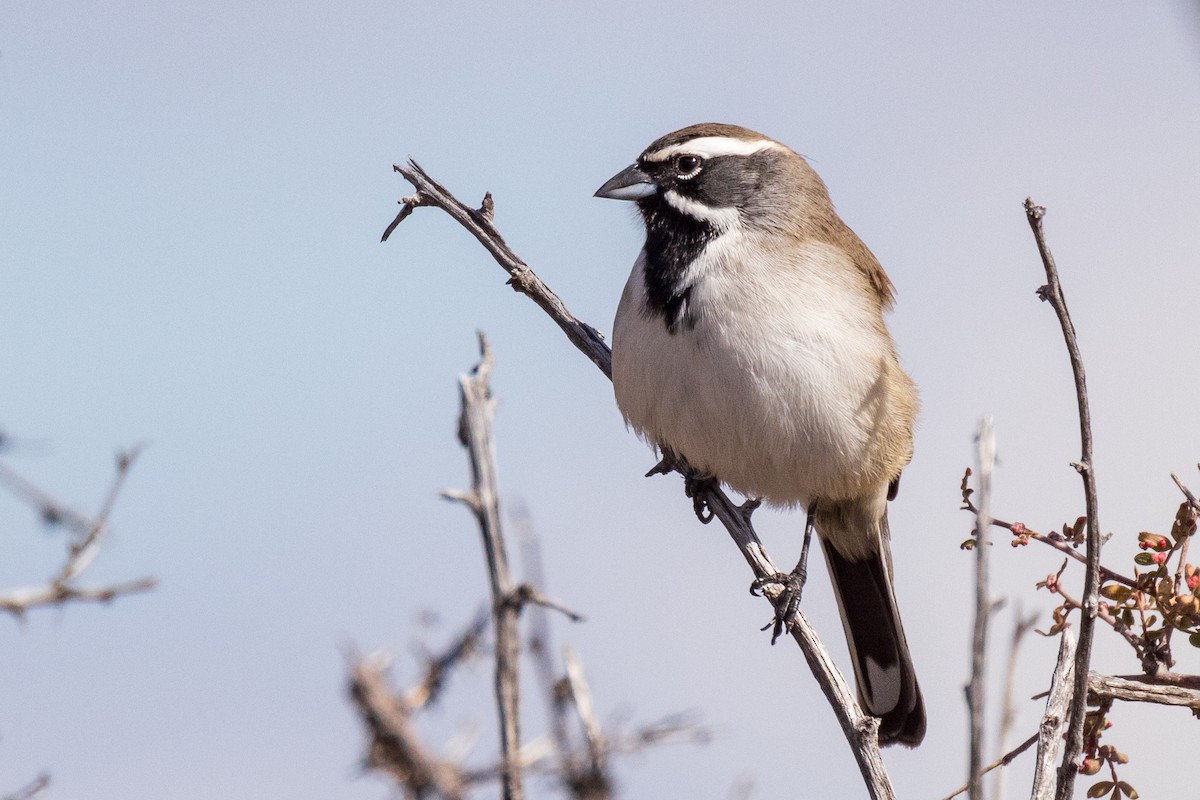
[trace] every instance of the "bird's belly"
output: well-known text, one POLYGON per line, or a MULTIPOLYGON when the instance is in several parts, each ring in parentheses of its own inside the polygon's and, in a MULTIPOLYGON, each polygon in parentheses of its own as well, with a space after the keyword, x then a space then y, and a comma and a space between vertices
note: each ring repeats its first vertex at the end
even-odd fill
MULTIPOLYGON (((814 499, 842 499, 875 492, 892 478, 871 441, 888 409, 880 392, 886 360, 874 338, 845 325, 829 324, 815 307, 810 318, 801 309, 767 315, 781 324, 766 325, 761 309, 749 304, 723 306, 721 316, 701 314, 694 329, 669 333, 661 317, 638 310, 620 311, 613 342, 613 378, 617 402, 627 422, 647 440, 683 455, 693 466, 714 475, 743 494, 783 505, 806 505, 814 499)), ((636 285, 621 304, 637 302, 636 285)))

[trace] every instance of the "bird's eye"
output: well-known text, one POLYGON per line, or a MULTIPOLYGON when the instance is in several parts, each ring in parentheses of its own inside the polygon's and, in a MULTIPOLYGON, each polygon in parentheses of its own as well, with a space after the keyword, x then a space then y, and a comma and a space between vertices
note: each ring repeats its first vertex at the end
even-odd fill
POLYGON ((677 157, 675 161, 675 167, 680 177, 691 177, 698 172, 702 164, 702 159, 698 156, 685 154, 677 157))

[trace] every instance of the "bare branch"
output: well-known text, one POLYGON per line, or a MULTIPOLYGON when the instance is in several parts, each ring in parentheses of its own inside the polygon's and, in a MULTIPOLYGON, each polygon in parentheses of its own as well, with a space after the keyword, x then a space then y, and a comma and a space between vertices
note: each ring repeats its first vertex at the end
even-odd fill
MULTIPOLYGON (((994 770, 1009 765, 1021 754, 1027 750, 1038 741, 1038 734, 1034 734, 1001 757, 981 769, 979 773, 979 778, 994 770)), ((965 783, 942 800, 950 800, 968 791, 969 785, 965 783)), ((998 800, 1002 797, 997 795, 998 800)))
POLYGON ((573 622, 581 622, 586 619, 583 615, 546 596, 539 591, 530 583, 521 583, 510 595, 508 602, 516 605, 519 611, 526 605, 534 605, 561 613, 573 622))
POLYGON ((514 588, 509 570, 501 523, 492 426, 495 404, 491 394, 490 379, 494 358, 485 336, 479 333, 481 359, 470 375, 460 375, 461 411, 459 437, 468 453, 472 474, 472 494, 476 502, 470 505, 480 527, 488 569, 495 634, 495 688, 499 713, 503 797, 507 800, 521 800, 523 793, 521 773, 519 719, 519 643, 517 625, 521 605, 512 601, 514 588))
MULTIPOLYGON (((1089 699, 1094 702, 1114 699, 1135 702, 1143 702, 1188 707, 1200 716, 1200 689, 1187 687, 1159 680, 1151 681, 1144 678, 1109 676, 1101 675, 1094 672, 1089 675, 1088 683, 1089 699)), ((1196 676, 1180 676, 1192 678, 1196 676)))
MULTIPOLYGON (((483 211, 469 209, 429 175, 410 158, 406 166, 394 165, 394 170, 402 174, 417 190, 416 196, 404 200, 407 209, 409 199, 420 198, 414 205, 432 205, 440 208, 471 233, 510 275, 509 283, 515 291, 527 295, 555 321, 573 343, 598 366, 605 375, 611 378, 611 352, 599 331, 574 317, 561 300, 511 249, 492 222, 491 203, 485 202, 483 211)), ((407 214, 403 210, 385 233, 385 238, 407 214)))
MULTIPOLYGON (((1191 536, 1187 536, 1181 544, 1177 562, 1177 567, 1174 579, 1175 588, 1177 592, 1182 592, 1184 584, 1184 572, 1187 561, 1189 547, 1191 536)), ((1200 501, 1176 475, 1172 473, 1171 477, 1177 486, 1185 496, 1190 513, 1194 515, 1200 515, 1200 501)), ((1173 632, 1169 630, 1168 635, 1173 632)))
POLYGON ((619 753, 630 753, 639 751, 650 745, 673 743, 707 744, 712 738, 712 731, 703 724, 697 715, 688 713, 670 715, 659 720, 639 727, 627 734, 619 733, 615 736, 608 736, 608 752, 619 753))
MULTIPOLYGON (((1021 522, 1010 522, 991 516, 989 525, 1010 531, 1014 537, 1014 543, 1021 543, 1025 539, 1037 541, 1047 545, 1079 563, 1087 564, 1086 556, 1075 549, 1057 533, 1044 534, 1031 529, 1021 522)), ((969 495, 975 490, 969 488, 969 479, 973 471, 968 467, 961 483, 963 509, 975 515, 979 512, 969 495)), ((1137 588, 1137 582, 1133 579, 1101 565, 1099 568, 1101 577, 1106 581, 1119 583, 1132 588, 1137 588)))
MULTIPOLYGON (((466 207, 411 160, 406 165, 393 167, 415 187, 423 205, 434 205, 443 210, 470 232, 508 273, 514 289, 531 297, 561 328, 573 344, 611 379, 611 352, 598 331, 574 317, 562 302, 509 247, 486 215, 466 207)), ((878 748, 878 721, 865 714, 823 645, 803 614, 797 611, 786 623, 827 699, 831 705, 855 756, 872 800, 891 800, 895 796, 878 748)), ((780 572, 768 557, 749 520, 755 505, 738 506, 717 486, 705 486, 697 499, 722 522, 757 578, 765 578, 780 572)), ((762 593, 773 603, 778 594, 778 587, 767 586, 762 593)))
POLYGON ((4 796, 2 800, 33 800, 45 789, 50 785, 50 777, 49 773, 43 772, 27 785, 10 794, 4 796))
POLYGON ((580 721, 588 756, 585 767, 573 769, 567 777, 573 793, 581 800, 599 800, 610 797, 612 784, 608 774, 608 763, 609 745, 603 733, 592 704, 590 689, 585 679, 581 661, 572 647, 566 646, 563 654, 571 700, 580 721))
POLYGON ((78 587, 74 582, 92 563, 108 530, 108 519, 129 471, 141 450, 141 446, 117 454, 114 477, 98 514, 92 519, 70 509, 5 465, 0 462, 0 481, 15 494, 33 506, 48 523, 64 525, 79 538, 69 543, 67 558, 58 572, 46 585, 9 590, 0 595, 0 609, 20 617, 33 608, 79 602, 107 603, 120 596, 148 591, 157 585, 156 579, 148 578, 102 587, 78 587))
POLYGON ((607 745, 592 703, 590 689, 583 674, 582 663, 573 648, 568 646, 564 648, 564 660, 572 698, 581 723, 591 760, 598 770, 603 771, 606 759, 607 745))
MULTIPOLYGON (((531 772, 548 775, 553 774, 553 768, 548 761, 555 749, 553 741, 543 735, 523 744, 518 753, 518 763, 522 772, 527 773, 531 772)), ((478 784, 487 783, 501 779, 503 775, 502 765, 497 764, 481 768, 465 770, 463 774, 465 783, 473 788, 478 784)))
POLYGON ((139 593, 152 590, 157 586, 157 580, 152 577, 104 587, 86 588, 75 587, 59 583, 52 583, 44 586, 13 589, 0 594, 0 609, 7 611, 19 617, 36 607, 65 605, 70 602, 91 602, 105 604, 121 596, 139 593))
POLYGON ((1174 473, 1171 473, 1171 477, 1177 486, 1185 496, 1189 504, 1195 511, 1200 512, 1200 500, 1190 490, 1174 473))
POLYGON ((1081 439, 1081 459, 1074 465, 1081 477, 1084 488, 1087 521, 1086 542, 1086 564, 1078 647, 1076 653, 1074 702, 1071 708, 1063 759, 1059 772, 1056 800, 1069 800, 1077 772, 1077 760, 1082 750, 1086 695, 1098 601, 1102 536, 1098 518, 1098 503, 1094 471, 1092 435, 1085 371, 1074 327, 1068 311, 1054 260, 1045 239, 1042 221, 1046 210, 1028 198, 1024 207, 1046 272, 1047 283, 1038 290, 1038 296, 1054 308, 1062 329, 1074 377, 1081 439))
POLYGON ((992 614, 992 600, 990 594, 988 568, 988 556, 990 549, 984 538, 990 525, 990 503, 991 481, 995 457, 995 445, 993 425, 990 417, 984 417, 980 422, 977 445, 978 465, 979 509, 977 513, 975 557, 975 612, 971 656, 971 676, 966 692, 970 729, 968 787, 970 800, 983 800, 982 773, 985 730, 984 721, 986 678, 985 665, 988 623, 992 614))
POLYGON ((86 535, 95 526, 92 520, 61 503, 4 464, 0 462, 0 481, 15 495, 34 508, 45 522, 50 525, 63 525, 81 537, 86 535))
MULTIPOLYGON (((534 665, 547 707, 551 734, 558 759, 558 773, 570 785, 576 769, 568 723, 569 698, 564 688, 566 681, 560 681, 553 651, 551 626, 546 606, 535 605, 529 612, 530 638, 528 649, 534 660, 534 665)), ((545 576, 538 538, 529 511, 521 503, 510 515, 516 527, 524 573, 533 584, 545 586, 545 576)))
MULTIPOLYGON (((1034 612, 1024 616, 1019 604, 1015 610, 1015 618, 1008 651, 1008 658, 1006 663, 1000 722, 997 731, 997 751, 1003 752, 1007 749, 1010 736, 1016 720, 1016 714, 1014 696, 1019 652, 1029 633, 1034 630, 1038 617, 1034 612)), ((1007 772, 1002 770, 996 773, 993 785, 992 797, 996 800, 1002 800, 1005 796, 1004 785, 1007 772)))
POLYGON ((490 616, 486 611, 481 610, 467 628, 440 654, 431 656, 427 661, 424 680, 419 684, 409 689, 404 695, 403 702, 410 710, 415 711, 436 702, 445 686, 450 674, 454 668, 468 659, 476 650, 490 616))
POLYGON ((1069 628, 1062 632, 1056 665, 1053 674, 1045 711, 1040 725, 1037 755, 1031 800, 1048 800, 1054 795, 1056 784, 1055 764, 1057 760, 1060 743, 1060 734, 1065 716, 1069 713, 1075 688, 1073 672, 1076 667, 1075 654, 1076 645, 1074 636, 1069 628))
POLYGON ((411 797, 422 798, 432 794, 444 800, 463 800, 464 777, 452 764, 438 760, 424 748, 410 721, 410 710, 393 694, 386 677, 386 660, 379 656, 358 660, 351 667, 350 695, 371 732, 372 737, 366 766, 389 774, 398 786, 405 787, 411 797))

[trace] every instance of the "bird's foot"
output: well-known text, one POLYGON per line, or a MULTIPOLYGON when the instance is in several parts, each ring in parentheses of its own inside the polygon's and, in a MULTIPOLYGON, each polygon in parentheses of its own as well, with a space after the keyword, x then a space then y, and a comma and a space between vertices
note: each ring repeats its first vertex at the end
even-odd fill
POLYGON ((699 520, 704 524, 708 524, 714 518, 714 514, 708 506, 706 499, 707 492, 718 487, 719 483, 714 476, 702 473, 689 467, 684 474, 685 494, 692 499, 694 512, 699 520))
POLYGON ((799 610, 803 589, 806 582, 806 571, 799 568, 789 573, 777 573, 757 579, 751 584, 750 591, 752 595, 758 596, 766 586, 778 586, 778 593, 772 601, 775 609, 775 617, 760 630, 772 629, 771 645, 774 645, 777 639, 788 631, 791 621, 799 610))
POLYGON ((663 446, 661 461, 646 473, 646 477, 668 474, 677 470, 684 478, 686 496, 692 499, 695 514, 702 523, 709 524, 715 515, 708 507, 705 497, 709 491, 718 487, 719 483, 715 476, 699 470, 688 463, 684 457, 663 446))

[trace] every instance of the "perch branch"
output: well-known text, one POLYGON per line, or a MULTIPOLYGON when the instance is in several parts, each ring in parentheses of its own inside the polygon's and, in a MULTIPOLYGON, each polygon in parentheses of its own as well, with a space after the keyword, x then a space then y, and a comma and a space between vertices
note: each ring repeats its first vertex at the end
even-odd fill
MULTIPOLYGON (((395 171, 401 173, 416 189, 414 208, 419 205, 432 205, 442 209, 471 233, 508 273, 514 289, 527 295, 555 321, 571 341, 607 376, 611 379, 611 352, 596 329, 576 319, 561 301, 507 245, 487 214, 469 209, 410 159, 406 166, 395 165, 395 171)), ((879 721, 865 714, 812 627, 798 610, 785 622, 831 706, 855 757, 872 800, 892 800, 895 796, 879 750, 877 734, 879 721)), ((757 578, 767 578, 780 572, 767 555, 749 519, 754 504, 739 507, 717 486, 703 488, 699 499, 723 524, 757 578)), ((772 603, 778 595, 777 587, 766 586, 763 593, 772 603)))
POLYGON ((404 200, 404 207, 382 237, 384 242, 398 224, 416 207, 431 205, 442 209, 476 238, 510 276, 508 283, 516 291, 529 297, 557 323, 573 344, 592 360, 611 379, 611 352, 599 331, 574 317, 562 301, 509 247, 492 221, 492 201, 489 193, 480 210, 469 209, 411 159, 403 166, 394 164, 394 170, 402 174, 417 190, 415 195, 404 200))
POLYGON ((1102 536, 1098 518, 1098 504, 1094 470, 1092 434, 1085 371, 1077 340, 1075 329, 1069 314, 1054 260, 1045 239, 1043 224, 1045 208, 1026 198, 1025 211, 1046 273, 1047 283, 1037 291, 1039 298, 1050 303, 1058 318, 1064 337, 1074 377, 1081 439, 1081 460, 1074 464, 1083 482, 1087 520, 1086 541, 1086 563, 1081 617, 1074 675, 1075 687, 1062 762, 1059 771, 1056 800, 1069 800, 1077 772, 1077 760, 1083 747, 1083 725, 1086 712, 1086 695, 1098 601, 1102 536))

